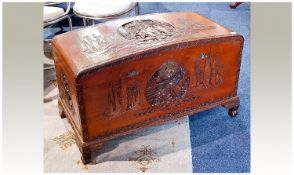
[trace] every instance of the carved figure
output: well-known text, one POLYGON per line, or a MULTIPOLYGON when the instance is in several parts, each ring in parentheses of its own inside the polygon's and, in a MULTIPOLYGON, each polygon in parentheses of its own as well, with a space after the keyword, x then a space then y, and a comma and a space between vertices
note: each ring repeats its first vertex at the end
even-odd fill
POLYGON ((146 91, 146 97, 151 106, 161 106, 173 103, 177 100, 181 98, 186 94, 189 84, 189 78, 185 70, 180 66, 176 63, 172 61, 167 61, 161 65, 160 69, 154 73, 149 81, 148 80, 146 91))

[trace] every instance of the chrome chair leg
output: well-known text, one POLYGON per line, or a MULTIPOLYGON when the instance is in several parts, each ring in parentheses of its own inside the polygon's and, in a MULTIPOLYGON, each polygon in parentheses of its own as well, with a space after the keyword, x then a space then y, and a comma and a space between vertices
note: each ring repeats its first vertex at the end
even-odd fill
POLYGON ((72 25, 72 21, 70 16, 67 17, 68 19, 70 31, 73 29, 72 25))
POLYGON ((135 7, 135 14, 136 16, 140 14, 139 9, 139 3, 137 3, 135 7))
POLYGON ((88 26, 87 25, 87 21, 84 17, 83 20, 84 27, 88 26))

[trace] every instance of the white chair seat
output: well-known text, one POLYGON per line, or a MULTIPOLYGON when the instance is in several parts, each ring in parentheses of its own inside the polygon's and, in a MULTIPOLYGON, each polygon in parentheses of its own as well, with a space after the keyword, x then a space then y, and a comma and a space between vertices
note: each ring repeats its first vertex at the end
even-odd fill
POLYGON ((95 17, 97 18, 101 17, 101 18, 109 16, 113 16, 122 14, 130 9, 134 4, 133 2, 118 1, 114 2, 108 1, 96 1, 82 0, 84 1, 79 1, 75 2, 75 4, 73 8, 74 12, 78 13, 78 15, 81 15, 89 17, 95 17))
POLYGON ((63 8, 55 7, 47 6, 43 6, 43 21, 46 22, 44 21, 49 21, 57 19, 60 17, 64 15, 64 13, 65 13, 63 8))

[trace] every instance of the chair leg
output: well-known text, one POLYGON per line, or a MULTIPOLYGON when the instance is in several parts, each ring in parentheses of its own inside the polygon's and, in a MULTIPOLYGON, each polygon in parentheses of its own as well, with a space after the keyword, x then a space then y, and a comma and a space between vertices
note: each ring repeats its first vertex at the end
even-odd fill
POLYGON ((135 8, 135 14, 137 17, 140 13, 139 12, 139 5, 138 2, 135 8))
POLYGON ((60 30, 61 28, 60 32, 63 32, 64 30, 63 26, 61 24, 60 26, 60 30))
POLYGON ((87 21, 84 17, 83 20, 84 27, 88 26, 87 25, 87 21))
POLYGON ((72 30, 72 21, 70 16, 67 17, 68 19, 70 31, 72 30))

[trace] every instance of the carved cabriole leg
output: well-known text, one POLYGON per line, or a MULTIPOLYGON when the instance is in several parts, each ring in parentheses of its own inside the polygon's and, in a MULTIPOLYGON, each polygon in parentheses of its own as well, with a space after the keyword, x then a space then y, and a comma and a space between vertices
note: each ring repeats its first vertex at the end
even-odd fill
POLYGON ((66 116, 63 108, 59 99, 58 102, 59 114, 62 119, 65 118, 66 118, 66 116))
POLYGON ((231 115, 229 116, 234 117, 238 115, 238 110, 240 102, 239 97, 238 96, 234 97, 227 103, 222 106, 225 107, 228 111, 228 115, 231 115))

